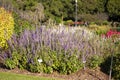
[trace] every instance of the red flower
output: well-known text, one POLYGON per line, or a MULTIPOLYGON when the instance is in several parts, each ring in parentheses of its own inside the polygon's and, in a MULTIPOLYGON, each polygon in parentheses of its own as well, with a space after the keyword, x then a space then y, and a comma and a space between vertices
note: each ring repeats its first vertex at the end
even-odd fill
POLYGON ((106 37, 108 37, 108 38, 113 36, 114 35, 120 35, 120 32, 115 31, 111 30, 110 30, 106 33, 106 37))

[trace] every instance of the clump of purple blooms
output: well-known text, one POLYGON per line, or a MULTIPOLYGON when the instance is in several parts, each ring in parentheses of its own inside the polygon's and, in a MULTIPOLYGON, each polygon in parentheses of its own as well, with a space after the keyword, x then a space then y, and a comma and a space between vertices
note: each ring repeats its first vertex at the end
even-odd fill
POLYGON ((100 49, 104 48, 100 45, 102 45, 101 42, 100 38, 94 35, 92 35, 92 38, 88 38, 89 36, 89 35, 83 28, 83 30, 71 31, 70 27, 67 31, 67 28, 59 28, 55 29, 42 27, 38 27, 34 30, 24 30, 24 32, 19 35, 20 36, 15 35, 14 34, 8 42, 9 48, 9 54, 13 52, 12 51, 16 50, 19 53, 31 54, 35 55, 42 52, 42 48, 44 47, 45 48, 49 48, 49 49, 57 51, 58 54, 64 51, 65 52, 61 54, 64 54, 69 53, 70 55, 76 53, 77 55, 75 56, 80 56, 80 55, 84 56, 84 60, 85 59, 89 56, 94 55, 92 54, 100 55, 102 50, 100 49))
MULTIPOLYGON (((104 44, 105 40, 104 40, 98 36, 93 33, 88 31, 88 30, 80 28, 68 28, 64 27, 52 28, 42 27, 42 26, 40 27, 36 27, 35 29, 31 30, 27 29, 23 31, 20 35, 16 35, 14 34, 8 42, 8 49, 7 49, 3 51, 2 52, 4 56, 4 59, 8 59, 8 58, 12 60, 14 58, 15 62, 18 55, 21 56, 25 56, 24 58, 22 57, 18 58, 18 63, 25 64, 25 65, 29 64, 33 64, 33 66, 35 66, 34 64, 39 64, 34 61, 42 60, 42 63, 46 62, 46 63, 50 65, 47 66, 52 66, 53 69, 52 63, 56 64, 55 63, 56 60, 53 59, 49 60, 51 58, 54 58, 54 55, 57 55, 57 58, 54 59, 58 59, 58 63, 63 59, 67 62, 68 60, 69 62, 69 57, 75 55, 75 58, 78 59, 78 63, 79 61, 82 62, 84 65, 90 58, 91 57, 95 55, 100 56, 102 56, 104 53, 104 49, 108 46, 104 44), (63 54, 64 59, 63 57, 62 59, 59 59, 59 56, 59 55, 63 54), (48 59, 47 57, 47 61, 45 60, 47 55, 48 59), (52 54, 53 53, 55 54, 52 54)), ((76 64, 75 68, 77 66, 77 62, 76 64)), ((74 62, 73 60, 72 64, 74 62)), ((60 68, 59 65, 58 68, 60 68)), ((60 65, 61 67, 61 62, 60 65)), ((14 68, 13 66, 12 68, 14 68)), ((49 69, 51 69, 50 67, 49 69)), ((77 70, 76 68, 75 70, 77 70)), ((60 57, 61 58, 61 55, 60 57)), ((64 71, 64 68, 63 69, 64 71)))

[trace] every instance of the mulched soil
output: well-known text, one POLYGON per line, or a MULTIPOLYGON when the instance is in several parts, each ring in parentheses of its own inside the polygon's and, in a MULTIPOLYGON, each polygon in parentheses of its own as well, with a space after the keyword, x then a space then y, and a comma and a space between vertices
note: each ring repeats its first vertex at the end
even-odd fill
POLYGON ((87 69, 83 70, 83 69, 78 71, 78 72, 70 74, 71 75, 63 75, 56 72, 52 73, 52 74, 38 73, 32 73, 26 70, 21 70, 17 68, 10 70, 2 68, 0 68, 0 72, 9 72, 19 74, 31 75, 44 77, 59 78, 67 80, 108 80, 108 75, 107 75, 104 73, 99 70, 101 69, 92 70, 94 69, 87 69))

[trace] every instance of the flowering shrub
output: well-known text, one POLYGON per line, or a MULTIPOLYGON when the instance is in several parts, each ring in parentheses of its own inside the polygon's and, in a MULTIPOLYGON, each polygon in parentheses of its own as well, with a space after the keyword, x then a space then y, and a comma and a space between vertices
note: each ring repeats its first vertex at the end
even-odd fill
POLYGON ((106 37, 120 37, 120 32, 115 31, 111 30, 110 30, 106 33, 106 37))
POLYGON ((6 45, 6 40, 7 40, 12 36, 14 28, 14 20, 11 13, 6 11, 4 8, 0 8, 0 47, 5 47, 6 45))
MULTIPOLYGON (((8 39, 8 47, 7 51, 3 52, 4 54, 4 58, 6 63, 6 67, 11 69, 17 67, 24 69, 28 69, 30 71, 35 72, 39 72, 52 73, 53 71, 57 71, 64 74, 69 74, 78 70, 82 68, 85 63, 83 62, 89 61, 89 57, 93 56, 94 55, 101 56, 104 54, 103 49, 107 48, 107 46, 104 47, 103 44, 104 44, 102 39, 95 35, 90 34, 87 30, 82 29, 78 29, 76 30, 72 29, 72 31, 68 29, 68 30, 65 28, 59 28, 58 30, 49 28, 41 27, 36 27, 36 29, 34 30, 23 30, 25 31, 18 36, 14 35, 13 35, 9 41, 8 39), (18 54, 17 56, 19 57, 14 57, 13 53, 17 53, 18 54), (18 62, 18 64, 13 64, 15 61, 15 63, 18 62), (42 62, 39 61, 41 58, 42 62), (10 65, 9 63, 10 60, 10 65), (13 62, 11 62, 12 60, 13 62)), ((93 60, 90 60, 91 66, 92 64, 94 65, 93 60), (93 62, 93 63, 91 63, 91 61, 93 62)), ((95 66, 92 67, 97 67, 95 62, 95 66)), ((97 61, 97 65, 99 64, 97 61)), ((98 57, 97 60, 99 60, 98 57)))

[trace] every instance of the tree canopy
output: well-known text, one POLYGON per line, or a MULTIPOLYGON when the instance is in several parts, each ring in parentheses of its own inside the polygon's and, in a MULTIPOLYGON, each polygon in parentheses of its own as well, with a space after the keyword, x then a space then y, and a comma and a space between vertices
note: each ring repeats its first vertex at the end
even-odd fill
MULTIPOLYGON (((36 13, 36 10, 38 10, 40 15, 41 14, 45 15, 44 19, 45 21, 51 19, 52 19, 59 23, 63 20, 75 20, 75 0, 12 0, 12 6, 13 4, 15 9, 16 8, 19 10, 27 13, 31 11, 31 12, 35 12, 36 15, 37 14, 39 13, 36 13), (41 6, 39 5, 38 7, 38 4, 41 4, 41 6), (40 11, 41 11, 43 12, 40 13, 40 11)), ((91 18, 91 19, 95 18, 97 19, 101 19, 100 15, 101 16, 103 16, 102 18, 107 15, 107 16, 111 18, 111 20, 113 20, 120 21, 120 1, 118 0, 78 0, 77 5, 78 12, 77 10, 78 15, 78 19, 87 18, 84 20, 88 20, 91 18), (88 19, 88 14, 90 18, 88 19)), ((8 0, 1 0, 0 2, 2 3, 6 1, 11 2, 8 0)), ((105 19, 107 20, 106 16, 105 19)))
POLYGON ((108 2, 107 9, 110 16, 111 17, 115 20, 120 21, 120 1, 118 0, 109 0, 108 2))

